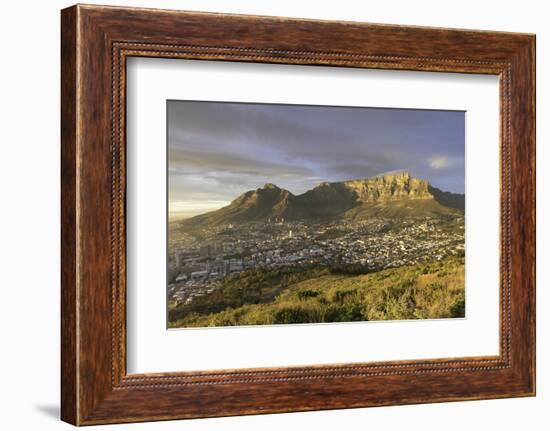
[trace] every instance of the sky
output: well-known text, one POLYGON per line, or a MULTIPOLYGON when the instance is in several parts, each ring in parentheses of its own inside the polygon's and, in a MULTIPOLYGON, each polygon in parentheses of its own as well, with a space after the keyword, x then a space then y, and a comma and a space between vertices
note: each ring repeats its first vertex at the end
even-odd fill
POLYGON ((294 105, 258 104, 188 101, 168 101, 167 110, 169 211, 171 217, 188 217, 223 207, 244 192, 262 187, 266 183, 272 183, 297 195, 309 190, 324 181, 333 182, 371 177, 388 172, 405 170, 445 191, 464 193, 465 181, 465 112, 459 111, 424 110, 294 105))

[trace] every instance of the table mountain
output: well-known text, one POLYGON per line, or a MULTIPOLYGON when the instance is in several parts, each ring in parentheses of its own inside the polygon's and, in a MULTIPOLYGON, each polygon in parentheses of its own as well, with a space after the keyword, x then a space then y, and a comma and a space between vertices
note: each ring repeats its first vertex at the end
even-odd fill
POLYGON ((358 219, 376 216, 381 217, 440 216, 458 216, 464 213, 464 195, 445 192, 431 186, 427 181, 413 177, 407 172, 399 172, 370 178, 328 183, 324 182, 302 194, 296 195, 271 183, 266 184, 261 188, 249 191, 239 196, 226 207, 181 221, 182 227, 197 228, 252 221, 263 221, 279 219, 292 220, 331 218, 358 219))

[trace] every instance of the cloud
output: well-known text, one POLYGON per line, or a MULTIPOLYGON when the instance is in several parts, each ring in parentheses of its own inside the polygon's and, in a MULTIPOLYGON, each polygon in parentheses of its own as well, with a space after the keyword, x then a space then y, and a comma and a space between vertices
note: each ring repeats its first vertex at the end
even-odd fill
POLYGON ((438 170, 446 168, 452 165, 452 163, 448 156, 434 156, 429 159, 429 161, 430 167, 433 169, 438 170))
POLYGON ((170 101, 168 107, 168 140, 169 200, 176 202, 204 201, 207 207, 213 202, 230 201, 248 190, 255 189, 268 182, 277 184, 295 194, 300 194, 320 183, 370 177, 387 171, 406 170, 444 190, 464 192, 464 113, 456 111, 363 108, 182 101, 170 101))
MULTIPOLYGON (((304 176, 310 174, 309 170, 302 166, 294 166, 288 161, 275 158, 262 160, 251 153, 239 154, 235 152, 230 152, 224 151, 222 147, 217 151, 199 151, 187 150, 174 146, 169 149, 169 162, 171 173, 175 175, 186 173, 195 173, 199 172, 203 174, 210 172, 226 172, 234 174, 251 175, 284 175, 304 176)), ((211 148, 216 148, 216 144, 212 144, 211 148)))

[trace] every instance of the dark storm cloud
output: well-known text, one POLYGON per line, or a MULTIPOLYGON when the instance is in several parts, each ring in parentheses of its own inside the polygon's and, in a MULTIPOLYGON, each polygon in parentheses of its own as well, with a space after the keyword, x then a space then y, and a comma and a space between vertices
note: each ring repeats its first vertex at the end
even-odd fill
POLYGON ((222 149, 218 152, 183 150, 180 148, 175 147, 169 149, 169 163, 171 172, 184 174, 189 173, 201 174, 205 175, 211 172, 228 172, 245 175, 300 175, 306 171, 299 167, 285 166, 266 160, 259 160, 243 155, 227 152, 222 149))
POLYGON ((242 192, 260 187, 267 182, 272 182, 298 195, 322 181, 337 181, 368 177, 393 170, 406 170, 444 190, 464 193, 464 112, 443 111, 258 104, 180 101, 168 101, 169 187, 171 201, 197 199, 229 201, 242 192))

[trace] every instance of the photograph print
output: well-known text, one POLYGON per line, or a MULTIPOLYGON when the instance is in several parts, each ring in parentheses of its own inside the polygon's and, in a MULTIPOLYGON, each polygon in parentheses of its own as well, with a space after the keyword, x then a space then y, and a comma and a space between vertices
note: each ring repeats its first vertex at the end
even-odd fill
POLYGON ((465 111, 168 100, 167 107, 168 221, 167 254, 167 328, 181 328, 465 318, 465 111))

